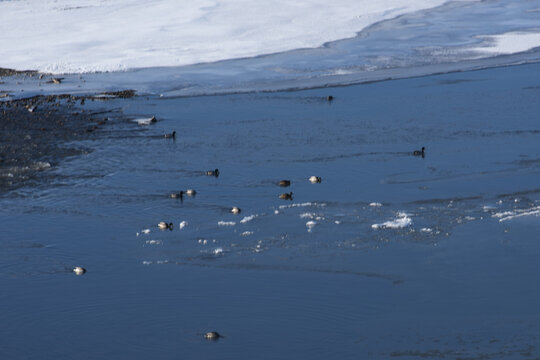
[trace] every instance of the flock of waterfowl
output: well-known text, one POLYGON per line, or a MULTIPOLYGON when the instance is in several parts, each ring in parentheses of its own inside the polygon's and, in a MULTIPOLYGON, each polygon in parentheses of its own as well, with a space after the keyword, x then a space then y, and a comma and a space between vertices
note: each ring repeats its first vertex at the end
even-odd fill
MULTIPOLYGON (((184 195, 192 197, 198 193, 193 189, 188 189, 169 194, 170 199, 171 198, 183 200, 184 195)), ((204 333, 204 338, 208 340, 217 340, 224 337, 216 331, 212 331, 204 333)), ((152 118, 135 120, 139 125, 149 125, 158 121, 153 115, 152 118)), ((173 223, 162 221, 157 224, 158 228, 162 230, 173 230, 173 223)), ((283 193, 278 196, 280 199, 293 201, 293 192, 288 193, 283 193)), ((322 183, 322 178, 318 176, 310 176, 307 180, 313 184, 322 183)), ((220 173, 219 169, 205 171, 205 175, 210 176, 219 177, 220 173)), ((76 275, 83 275, 86 271, 86 269, 82 267, 78 266, 72 269, 76 275)), ((425 147, 422 147, 421 150, 416 150, 412 152, 412 156, 418 156, 425 157, 425 147)), ((291 186, 291 180, 284 179, 279 181, 278 184, 281 187, 287 187, 291 186)), ((176 140, 176 130, 171 133, 165 134, 164 138, 176 140)), ((239 214, 241 211, 240 207, 234 206, 230 208, 230 212, 234 214, 239 214)), ((327 96, 327 101, 333 101, 335 97, 331 96, 327 96)))
MULTIPOLYGON (((187 190, 183 190, 169 194, 170 199, 171 198, 183 200, 184 195, 192 197, 198 193, 193 189, 189 189, 187 190)), ((164 230, 173 230, 173 224, 164 221, 160 221, 157 225, 159 229, 164 230)), ((213 170, 209 170, 204 172, 206 176, 210 176, 219 177, 220 172, 217 168, 213 170)), ((283 193, 278 196, 280 199, 287 200, 293 200, 293 192, 283 193)), ((316 176, 312 176, 307 179, 313 184, 320 183, 322 181, 321 177, 316 176)), ((291 184, 291 180, 280 180, 277 184, 281 187, 289 187, 291 184)), ((238 206, 232 206, 229 211, 234 214, 238 214, 242 211, 238 206)))

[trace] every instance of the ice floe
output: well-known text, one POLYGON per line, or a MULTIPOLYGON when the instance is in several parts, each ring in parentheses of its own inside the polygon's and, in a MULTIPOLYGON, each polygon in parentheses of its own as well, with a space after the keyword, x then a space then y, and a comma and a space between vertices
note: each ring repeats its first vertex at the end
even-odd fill
POLYGON ((412 224, 412 220, 407 213, 401 212, 399 212, 396 219, 384 222, 384 223, 373 224, 371 227, 374 229, 398 229, 407 227, 411 225, 412 224))

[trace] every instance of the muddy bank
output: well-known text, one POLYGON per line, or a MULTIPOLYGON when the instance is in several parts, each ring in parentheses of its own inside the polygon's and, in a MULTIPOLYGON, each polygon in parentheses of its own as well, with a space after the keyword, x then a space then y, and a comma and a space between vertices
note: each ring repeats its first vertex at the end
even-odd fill
POLYGON ((76 97, 68 95, 59 95, 55 96, 38 96, 26 99, 14 100, 0 102, 0 193, 4 193, 15 188, 29 183, 46 174, 47 170, 59 163, 63 158, 83 153, 88 150, 71 146, 64 146, 65 143, 89 138, 96 135, 98 129, 106 125, 108 120, 105 113, 96 114, 85 110, 84 105, 85 97, 76 97))

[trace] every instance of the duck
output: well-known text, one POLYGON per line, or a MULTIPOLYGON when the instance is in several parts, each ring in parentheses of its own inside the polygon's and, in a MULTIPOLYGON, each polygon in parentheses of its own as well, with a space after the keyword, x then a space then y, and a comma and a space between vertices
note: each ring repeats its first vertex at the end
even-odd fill
POLYGON ((334 97, 332 95, 328 95, 330 96, 326 96, 328 97, 326 98, 328 102, 330 102, 334 100, 334 97))
POLYGON ((189 196, 194 196, 198 193, 193 189, 189 189, 185 191, 185 195, 186 194, 189 196))
POLYGON ((53 78, 55 77, 51 78, 51 82, 55 84, 61 84, 62 80, 64 79, 62 78, 53 78))
POLYGON ((170 196, 172 198, 178 199, 179 197, 179 199, 183 199, 184 191, 180 191, 179 193, 171 193, 170 196))
POLYGON ((421 150, 415 150, 413 153, 414 156, 420 156, 424 157, 425 155, 425 147, 422 147, 421 150))
POLYGON ((73 272, 77 275, 81 275, 85 273, 86 273, 86 269, 82 267, 78 266, 74 268, 73 267, 73 272))
POLYGON ((220 335, 217 331, 211 331, 204 334, 204 338, 210 340, 216 340, 224 336, 220 335))
POLYGON ((168 229, 172 231, 173 229, 173 223, 168 223, 161 221, 163 222, 158 223, 158 227, 162 230, 164 230, 168 229))
POLYGON ((213 170, 209 170, 204 173, 208 176, 213 176, 218 177, 220 173, 218 168, 217 170, 217 168, 213 170))
POLYGON ((280 199, 289 200, 293 201, 293 193, 291 192, 287 193, 284 193, 280 195, 279 196, 280 199))
POLYGON ((287 187, 291 185, 291 181, 289 180, 282 180, 279 182, 279 186, 283 187, 287 187))
POLYGON ((321 183, 322 180, 321 177, 315 176, 311 176, 308 180, 312 183, 321 183))
POLYGON ((232 212, 230 213, 237 214, 241 212, 241 209, 235 206, 233 207, 232 207, 230 211, 232 212))
POLYGON ((173 132, 169 134, 165 134, 164 137, 165 138, 170 138, 175 139, 176 137, 176 131, 173 131, 173 132))

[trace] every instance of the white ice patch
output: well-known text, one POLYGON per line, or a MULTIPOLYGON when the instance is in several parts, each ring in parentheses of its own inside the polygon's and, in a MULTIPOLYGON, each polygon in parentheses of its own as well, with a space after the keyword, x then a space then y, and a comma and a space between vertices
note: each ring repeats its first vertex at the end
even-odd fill
POLYGON ((293 208, 298 207, 306 207, 313 206, 324 207, 327 205, 324 203, 319 203, 313 202, 315 203, 310 202, 306 202, 304 203, 296 203, 288 205, 283 205, 279 206, 279 209, 293 208))
POLYGON ((145 229, 141 230, 142 231, 136 233, 137 236, 144 234, 148 234, 150 233, 150 229, 145 229))
POLYGON ((159 245, 163 243, 162 240, 148 240, 147 239, 146 244, 153 245, 159 245))
POLYGON ((307 219, 305 218, 312 219, 316 217, 316 214, 314 213, 306 212, 301 214, 298 216, 302 219, 307 219))
POLYGON ((376 202, 371 202, 369 205, 369 206, 374 207, 382 207, 382 203, 376 202))
POLYGON ((218 224, 220 226, 235 226, 236 224, 236 222, 232 221, 219 221, 218 224))
POLYGON ((144 265, 148 265, 152 264, 152 261, 148 261, 144 260, 146 261, 142 261, 143 266, 144 265))
POLYGON ((309 221, 307 222, 306 223, 306 227, 308 228, 308 232, 311 232, 313 229, 317 224, 315 221, 309 221))
POLYGON ((434 231, 430 228, 424 228, 426 227, 420 229, 421 232, 429 233, 431 233, 434 231))
POLYGON ((223 252, 223 248, 219 247, 217 248, 216 248, 212 251, 214 255, 218 255, 223 254, 224 250, 223 252))
POLYGON ((253 232, 251 231, 243 231, 245 232, 241 233, 241 236, 249 236, 253 234, 253 232))
POLYGON ((400 212, 397 218, 393 220, 382 223, 377 224, 373 224, 371 227, 374 229, 398 229, 406 227, 411 225, 412 223, 412 219, 406 213, 400 212))
POLYGON ((149 118, 143 118, 133 119, 132 121, 137 123, 139 125, 148 125, 152 124, 152 122, 153 118, 151 117, 149 118))
POLYGON ((259 216, 255 214, 253 215, 248 216, 244 217, 241 221, 240 219, 240 223, 244 224, 251 221, 255 218, 259 216))
POLYGON ((408 13, 441 5, 448 0, 336 0, 329 2, 325 0, 272 1, 234 0, 207 0, 193 1, 155 0, 151 2, 140 0, 40 0, 36 1, 0 1, 0 42, 2 49, 1 66, 21 70, 31 69, 54 73, 79 73, 162 66, 178 66, 280 52, 294 49, 318 47, 329 41, 353 37, 361 30, 375 23, 408 13))
POLYGON ((179 223, 179 229, 182 229, 188 225, 188 222, 187 221, 183 221, 179 223))
POLYGON ((540 206, 539 206, 528 209, 522 209, 511 211, 507 211, 493 214, 492 217, 499 218, 499 222, 503 222, 509 220, 525 216, 540 216, 540 206))
POLYGON ((509 33, 485 36, 481 36, 482 39, 488 40, 487 46, 473 48, 472 50, 483 53, 494 54, 510 54, 527 51, 540 46, 540 33, 534 32, 509 32, 509 33))

